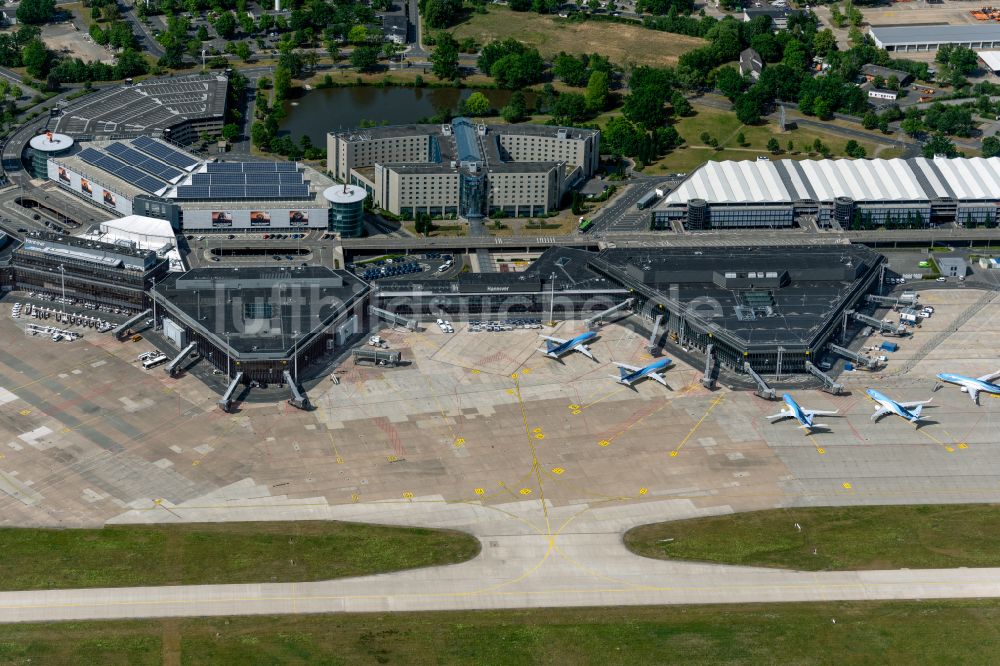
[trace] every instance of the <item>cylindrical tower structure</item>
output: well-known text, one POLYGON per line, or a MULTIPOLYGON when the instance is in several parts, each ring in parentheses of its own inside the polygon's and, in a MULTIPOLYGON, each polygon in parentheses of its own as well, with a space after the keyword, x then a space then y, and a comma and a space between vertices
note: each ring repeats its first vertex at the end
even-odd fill
POLYGON ((30 140, 27 157, 27 167, 33 178, 47 178, 47 162, 49 158, 65 154, 74 146, 74 140, 67 135, 50 132, 46 132, 35 136, 30 140))
POLYGON ((366 190, 361 187, 343 184, 330 187, 325 190, 323 194, 325 199, 331 203, 328 222, 328 230, 339 233, 343 237, 359 237, 363 235, 364 202, 367 196, 366 190))
POLYGON ((708 205, 705 199, 696 199, 688 200, 688 207, 686 227, 693 230, 701 230, 707 228, 708 222, 708 205))
POLYGON ((848 227, 853 218, 855 201, 851 198, 846 196, 840 196, 835 199, 834 204, 833 217, 844 228, 848 227))

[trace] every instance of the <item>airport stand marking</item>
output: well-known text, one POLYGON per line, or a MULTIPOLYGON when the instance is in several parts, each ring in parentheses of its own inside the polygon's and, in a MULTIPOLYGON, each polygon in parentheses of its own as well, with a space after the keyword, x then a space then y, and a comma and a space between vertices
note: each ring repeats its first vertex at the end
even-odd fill
POLYGON ((648 489, 645 487, 643 487, 639 489, 639 495, 642 496, 646 495, 648 493, 648 489))
POLYGON ((969 444, 962 442, 958 444, 958 448, 961 449, 967 449, 969 444))
POLYGON ((847 490, 853 489, 852 488, 852 484, 849 482, 844 482, 842 485, 843 488, 847 490))
POLYGON ((825 449, 821 447, 817 447, 817 453, 820 455, 824 455, 826 451, 825 450, 825 449))
POLYGON ((606 447, 610 445, 610 441, 608 440, 602 440, 598 442, 599 446, 604 447, 606 447))
POLYGON ((359 495, 355 493, 351 495, 352 503, 358 503, 360 499, 359 495))
POLYGON ((408 491, 404 491, 402 494, 402 498, 413 501, 412 500, 414 496, 412 492, 408 491))
POLYGON ((200 465, 202 461, 199 459, 195 459, 197 460, 192 461, 192 466, 196 466, 200 465))
POLYGON ((387 455, 386 458, 389 463, 397 462, 398 458, 394 455, 387 455))
POLYGON ((678 450, 674 450, 669 453, 670 457, 678 457, 679 453, 679 451, 678 450))
POLYGON ((460 437, 455 439, 454 446, 457 448, 461 448, 465 443, 465 439, 460 437))
POLYGON ((580 407, 581 409, 580 405, 574 404, 570 404, 572 405, 568 405, 568 409, 569 409, 575 413, 579 413, 580 407))
POLYGON ((483 488, 475 488, 474 491, 477 496, 481 496, 485 495, 485 489, 483 488))
POLYGON ((564 469, 560 467, 556 467, 551 470, 553 474, 559 475, 563 474, 565 471, 564 469))
POLYGON ((574 415, 578 415, 583 412, 580 410, 573 410, 571 413, 574 415))
POLYGON ((28 409, 23 409, 19 411, 19 415, 25 416, 29 415, 32 411, 28 409))
POLYGON ((521 495, 525 495, 526 496, 531 494, 532 490, 529 488, 521 488, 519 492, 520 492, 521 495))
POLYGON ((536 433, 535 436, 535 438, 539 440, 543 440, 545 437, 546 436, 542 433, 536 433))
POLYGON ((532 432, 538 434, 538 433, 542 433, 542 428, 538 427, 537 427, 533 429, 532 432))
POLYGON ((472 369, 471 373, 474 374, 479 374, 482 372, 478 369, 472 369))

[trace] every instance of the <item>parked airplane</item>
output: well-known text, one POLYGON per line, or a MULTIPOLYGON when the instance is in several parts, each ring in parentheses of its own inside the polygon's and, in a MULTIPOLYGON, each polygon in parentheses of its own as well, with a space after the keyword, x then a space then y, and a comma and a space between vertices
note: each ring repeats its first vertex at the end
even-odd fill
POLYGON ((881 418, 881 417, 891 413, 899 416, 919 427, 922 407, 931 402, 931 399, 923 401, 918 401, 899 403, 889 398, 877 391, 870 388, 866 390, 867 395, 879 405, 876 409, 871 418, 874 422, 881 418))
POLYGON ((818 410, 804 409, 794 400, 790 394, 786 393, 781 397, 789 409, 783 409, 778 413, 765 417, 769 419, 779 420, 787 418, 794 418, 798 420, 801 426, 797 426, 804 429, 810 433, 814 428, 827 427, 825 424, 815 423, 813 419, 817 415, 831 415, 838 414, 839 410, 828 411, 818 410))
POLYGON ((663 376, 658 371, 664 370, 668 368, 672 362, 670 359, 664 358, 643 367, 632 366, 627 364, 615 362, 614 363, 619 369, 619 377, 609 376, 619 383, 630 387, 642 379, 648 377, 669 388, 663 376))
POLYGON ((936 376, 941 381, 961 386, 960 391, 968 393, 973 401, 978 404, 978 396, 980 392, 984 392, 996 395, 1000 395, 1000 385, 993 383, 1000 375, 1000 371, 977 378, 971 378, 960 375, 947 373, 941 373, 936 376))
POLYGON ((546 348, 537 350, 551 358, 558 359, 563 355, 571 351, 579 351, 589 358, 595 359, 586 343, 598 337, 596 333, 588 331, 568 340, 542 335, 538 336, 546 340, 546 348))

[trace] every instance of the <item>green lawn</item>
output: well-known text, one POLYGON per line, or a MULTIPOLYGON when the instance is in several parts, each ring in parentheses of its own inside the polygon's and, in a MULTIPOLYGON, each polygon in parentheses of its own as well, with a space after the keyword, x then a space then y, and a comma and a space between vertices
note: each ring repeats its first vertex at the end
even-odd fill
POLYGON ((326 521, 223 523, 152 526, 118 526, 86 530, 0 529, 0 590, 14 590, 192 584, 309 581, 370 574, 465 561, 478 554, 479 541, 460 532, 415 528, 404 528, 326 521))
MULTIPOLYGON (((830 149, 834 157, 844 157, 848 138, 837 134, 804 127, 780 133, 776 122, 753 126, 747 126, 740 123, 733 112, 700 105, 695 101, 692 106, 697 113, 677 120, 675 127, 685 140, 685 146, 672 152, 647 168, 646 173, 671 172, 688 172, 709 161, 740 160, 752 160, 761 155, 766 155, 773 159, 814 159, 822 156, 812 151, 813 144, 817 138, 830 149), (778 155, 772 155, 766 150, 767 143, 771 137, 777 138, 782 152, 778 155), (707 145, 700 137, 705 131, 724 149, 718 150, 707 145), (737 143, 737 137, 741 132, 744 136, 744 146, 737 143), (788 151, 788 141, 793 143, 792 151, 788 151)), ((890 146, 891 138, 879 142, 876 137, 869 141, 858 142, 865 148, 868 157, 892 158, 901 156, 901 149, 890 146)))
POLYGON ((510 665, 559 664, 612 666, 666 664, 835 664, 842 666, 877 664, 994 664, 1000 651, 1000 603, 992 600, 936 601, 767 605, 560 609, 393 614, 349 614, 14 625, 0 626, 0 663, 39 666, 73 664, 130 665, 177 663, 192 665, 238 664, 244 666, 283 664, 510 665))
POLYGON ((776 567, 810 571, 909 568, 991 567, 1000 565, 1000 505, 911 505, 907 506, 833 507, 771 510, 647 525, 631 529, 624 537, 627 547, 637 554, 653 558, 707 561, 728 564, 776 567))

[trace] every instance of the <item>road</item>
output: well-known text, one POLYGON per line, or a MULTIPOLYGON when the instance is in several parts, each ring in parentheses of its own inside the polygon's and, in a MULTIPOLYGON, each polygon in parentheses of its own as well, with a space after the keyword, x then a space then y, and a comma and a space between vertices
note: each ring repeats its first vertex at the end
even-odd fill
MULTIPOLYGON (((474 560, 459 565, 332 581, 297 583, 60 590, 0 593, 0 622, 27 622, 165 617, 356 612, 388 612, 581 606, 620 606, 707 603, 761 603, 848 600, 1000 597, 1000 568, 834 572, 799 572, 652 560, 630 554, 622 544, 620 532, 638 523, 700 515, 694 504, 664 499, 610 510, 594 504, 542 508, 538 501, 486 506, 469 503, 428 502, 362 504, 309 509, 311 519, 343 519, 415 525, 448 525, 473 532, 482 541, 482 551, 474 560)), ((203 520, 208 510, 172 508, 184 520, 203 520)))

